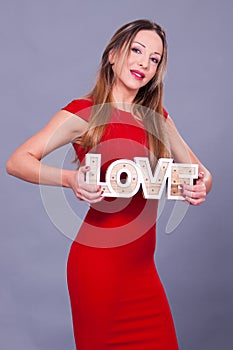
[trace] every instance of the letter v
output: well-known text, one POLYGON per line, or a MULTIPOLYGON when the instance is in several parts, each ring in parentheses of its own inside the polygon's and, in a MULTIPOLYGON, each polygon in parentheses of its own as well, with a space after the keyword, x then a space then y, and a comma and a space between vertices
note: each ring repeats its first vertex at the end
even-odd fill
POLYGON ((173 161, 173 159, 167 158, 160 158, 155 169, 154 175, 153 176, 151 168, 148 157, 134 157, 135 162, 139 167, 141 171, 141 178, 140 180, 142 184, 143 193, 145 198, 150 199, 160 199, 168 177, 170 173, 170 165, 173 161))

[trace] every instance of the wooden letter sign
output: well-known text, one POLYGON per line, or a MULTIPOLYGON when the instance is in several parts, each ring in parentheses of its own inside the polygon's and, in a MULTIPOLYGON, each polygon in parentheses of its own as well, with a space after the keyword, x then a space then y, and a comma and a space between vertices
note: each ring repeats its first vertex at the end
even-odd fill
POLYGON ((167 181, 168 179, 167 190, 167 199, 185 200, 181 193, 181 189, 183 184, 193 185, 193 181, 198 178, 198 164, 191 164, 173 163, 173 159, 167 158, 160 158, 153 174, 148 157, 135 157, 133 161, 125 159, 117 160, 111 163, 106 172, 105 182, 100 182, 101 155, 88 153, 86 156, 86 163, 90 168, 86 175, 86 183, 101 185, 105 197, 122 197, 129 198, 135 195, 142 184, 142 188, 144 197, 150 199, 160 199, 167 181))

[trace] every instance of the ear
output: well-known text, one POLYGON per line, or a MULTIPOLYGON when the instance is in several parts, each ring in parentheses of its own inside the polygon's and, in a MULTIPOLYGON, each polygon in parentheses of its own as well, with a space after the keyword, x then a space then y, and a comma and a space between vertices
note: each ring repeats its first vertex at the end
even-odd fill
POLYGON ((113 49, 111 50, 110 51, 108 57, 110 63, 112 66, 115 62, 116 57, 116 53, 113 49))

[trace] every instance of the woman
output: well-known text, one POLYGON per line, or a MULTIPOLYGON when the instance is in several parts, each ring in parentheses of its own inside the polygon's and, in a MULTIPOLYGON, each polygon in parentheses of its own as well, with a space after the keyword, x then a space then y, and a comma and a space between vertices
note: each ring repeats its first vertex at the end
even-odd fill
POLYGON ((137 20, 125 25, 116 32, 104 51, 98 78, 93 90, 84 98, 73 101, 56 114, 44 128, 28 140, 13 153, 7 164, 8 173, 30 182, 71 188, 78 199, 84 200, 90 203, 90 208, 79 232, 71 247, 68 262, 67 272, 76 346, 78 350, 95 349, 147 350, 151 349, 170 350, 178 349, 178 345, 170 309, 154 263, 155 239, 155 228, 157 208, 157 200, 144 199, 140 190, 131 198, 108 199, 104 197, 103 189, 100 185, 88 184, 85 180, 90 168, 81 164, 77 171, 53 168, 40 162, 43 156, 69 142, 73 143, 77 156, 82 163, 87 152, 101 154, 101 179, 104 180, 106 169, 114 159, 132 159, 136 156, 149 156, 151 168, 155 167, 158 158, 171 157, 178 162, 199 164, 199 177, 193 186, 183 185, 182 194, 187 202, 193 205, 198 205, 205 201, 206 195, 211 189, 211 174, 200 162, 180 136, 173 122, 163 107, 162 99, 163 91, 163 81, 167 58, 167 46, 165 33, 159 25, 147 20, 137 20))

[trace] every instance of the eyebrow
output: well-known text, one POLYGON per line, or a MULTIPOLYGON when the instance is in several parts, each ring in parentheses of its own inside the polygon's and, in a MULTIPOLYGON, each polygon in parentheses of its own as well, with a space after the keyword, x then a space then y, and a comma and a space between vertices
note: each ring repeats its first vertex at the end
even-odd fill
MULTIPOLYGON (((143 44, 137 41, 134 41, 134 43, 136 43, 140 45, 145 48, 147 47, 143 44)), ((157 52, 154 52, 154 54, 156 54, 160 56, 161 56, 161 54, 157 52)))

